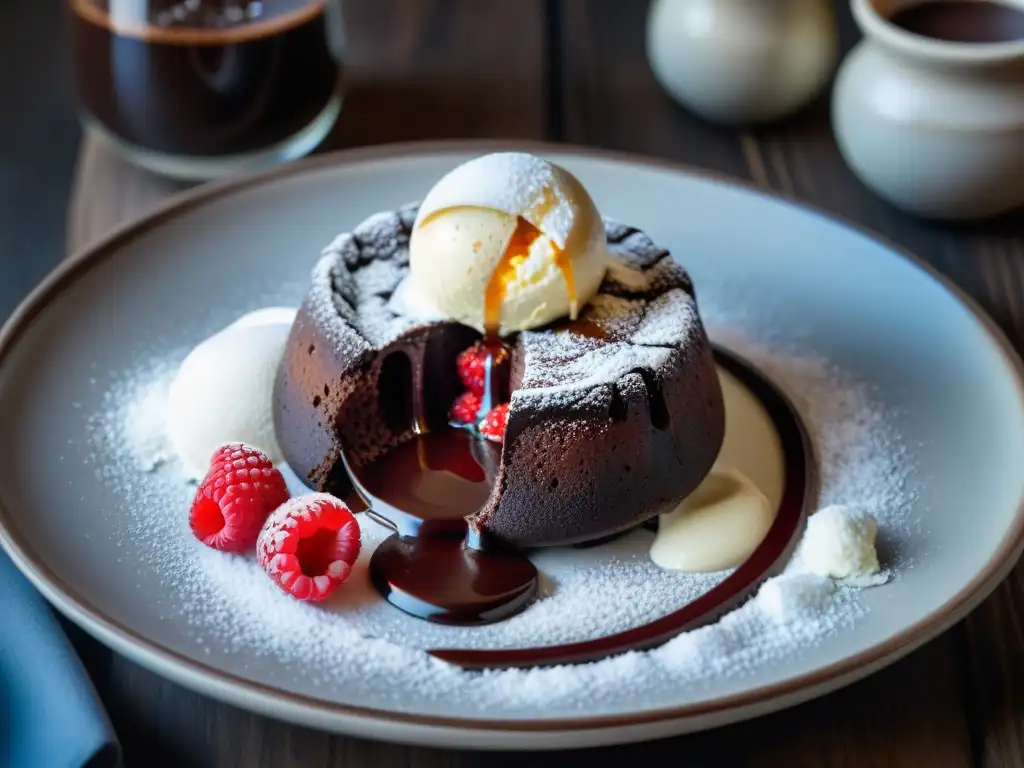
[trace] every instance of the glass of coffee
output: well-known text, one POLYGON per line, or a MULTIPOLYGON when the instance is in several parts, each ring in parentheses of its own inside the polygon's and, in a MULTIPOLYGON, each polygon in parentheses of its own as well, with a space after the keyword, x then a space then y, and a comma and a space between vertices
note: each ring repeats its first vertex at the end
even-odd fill
POLYGON ((315 148, 331 130, 341 105, 342 25, 339 0, 71 0, 75 74, 83 121, 135 164, 176 179, 203 180, 256 169, 303 156, 315 148))

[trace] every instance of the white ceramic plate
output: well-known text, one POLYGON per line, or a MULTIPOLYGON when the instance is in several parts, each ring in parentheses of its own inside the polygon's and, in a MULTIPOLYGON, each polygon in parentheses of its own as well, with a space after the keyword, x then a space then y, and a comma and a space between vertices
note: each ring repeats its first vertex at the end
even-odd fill
POLYGON ((895 416, 919 494, 909 515, 919 523, 897 556, 906 567, 890 585, 863 593, 870 614, 847 631, 786 661, 745 676, 649 696, 629 696, 584 713, 544 706, 532 711, 467 713, 457 694, 396 704, 383 681, 375 694, 357 696, 299 675, 274 659, 205 646, 187 628, 163 619, 174 594, 154 594, 161 582, 147 567, 143 541, 113 551, 109 529, 127 500, 96 476, 85 435, 90 414, 103 407, 99 380, 158 351, 188 347, 244 312, 268 303, 298 303, 317 252, 335 235, 376 211, 415 199, 454 164, 497 146, 462 143, 350 151, 186 195, 64 265, 35 292, 4 328, 0 345, 0 540, 20 568, 59 609, 121 653, 189 687, 246 708, 315 727, 394 741, 483 748, 569 747, 639 740, 696 730, 776 710, 837 688, 887 665, 964 617, 1005 576, 1020 554, 1024 532, 1024 408, 1021 365, 1000 333, 963 294, 914 260, 827 217, 748 189, 665 164, 542 145, 527 146, 566 165, 586 183, 603 213, 643 228, 689 267, 702 303, 736 302, 733 311, 778 338, 826 357, 873 388, 873 396, 895 416))

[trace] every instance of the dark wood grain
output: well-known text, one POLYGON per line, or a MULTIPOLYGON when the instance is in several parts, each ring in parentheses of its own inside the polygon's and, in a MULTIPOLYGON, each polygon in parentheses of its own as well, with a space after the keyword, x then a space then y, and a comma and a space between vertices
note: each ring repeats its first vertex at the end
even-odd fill
POLYGON ((344 110, 335 132, 325 144, 326 149, 418 139, 465 137, 544 137, 546 123, 545 92, 545 32, 543 8, 541 1, 480 3, 475 0, 380 0, 347 2, 343 5, 346 23, 346 93, 344 110))
POLYGON ((67 228, 67 249, 70 254, 85 247, 130 219, 144 214, 176 191, 185 189, 186 185, 172 181, 141 171, 113 154, 106 145, 93 136, 86 134, 83 140, 71 194, 67 228))
POLYGON ((80 133, 73 108, 71 73, 64 56, 68 43, 62 3, 40 3, 35 0, 5 0, 0 3, 0 193, 0 320, 5 320, 16 304, 64 255, 65 210, 80 133))
POLYGON ((977 736, 980 761, 983 766, 1024 766, 1024 571, 1019 565, 997 591, 964 621, 967 638, 964 649, 967 665, 966 705, 972 713, 977 736))
MULTIPOLYGON (((642 51, 646 4, 613 0, 490 1, 346 0, 348 94, 343 115, 326 148, 421 138, 472 136, 550 138, 671 158, 741 178, 847 218, 924 257, 982 303, 1021 350, 1024 337, 1024 214, 970 227, 948 227, 908 217, 870 194, 843 164, 829 129, 827 94, 791 120, 766 128, 740 129, 709 126, 675 105, 657 87, 642 51), (548 22, 555 39, 545 38, 545 9, 548 22), (550 61, 550 42, 560 55, 550 61)), ((554 767, 635 764, 705 766, 937 766, 1001 768, 1024 765, 1024 574, 1019 568, 982 607, 950 632, 890 668, 844 690, 784 712, 702 734, 610 749, 529 755, 529 764, 554 767)), ((125 743, 129 765, 414 767, 522 765, 528 758, 375 744, 294 727, 206 700, 119 657, 71 629, 125 743)), ((70 220, 69 248, 82 246, 181 187, 127 166, 91 139, 82 150, 70 220)), ((857 33, 842 2, 840 32, 844 52, 859 39, 857 33)))

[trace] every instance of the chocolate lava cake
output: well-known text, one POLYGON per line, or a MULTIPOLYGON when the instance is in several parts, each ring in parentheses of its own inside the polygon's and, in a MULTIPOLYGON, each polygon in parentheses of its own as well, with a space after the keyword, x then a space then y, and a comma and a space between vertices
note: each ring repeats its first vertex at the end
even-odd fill
MULTIPOLYGON (((641 231, 605 220, 608 249, 614 261, 598 293, 577 319, 506 338, 511 348, 511 400, 497 480, 484 507, 469 522, 479 530, 517 548, 581 543, 617 533, 670 510, 701 482, 717 457, 724 435, 724 408, 714 358, 697 310, 692 284, 685 270, 641 231)), ((275 386, 274 418, 279 441, 289 465, 314 488, 345 497, 353 488, 341 462, 341 446, 353 467, 365 466, 413 435, 413 397, 421 396, 427 429, 447 429, 448 408, 463 389, 455 365, 457 355, 481 337, 474 329, 453 322, 412 317, 404 312, 393 294, 409 272, 409 238, 418 204, 373 216, 325 248, 291 332, 275 386)))

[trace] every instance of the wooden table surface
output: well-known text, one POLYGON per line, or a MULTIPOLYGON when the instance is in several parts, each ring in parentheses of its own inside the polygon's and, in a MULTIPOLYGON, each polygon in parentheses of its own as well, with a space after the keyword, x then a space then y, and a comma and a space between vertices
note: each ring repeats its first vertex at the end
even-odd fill
MULTIPOLYGON (((827 95, 785 124, 755 130, 715 128, 682 111, 657 88, 642 50, 646 3, 598 0, 345 0, 348 93, 340 122, 325 149, 436 137, 542 138, 661 156, 725 173, 844 216, 923 256, 983 304, 1021 350, 1024 345, 1024 213, 983 225, 953 228, 912 219, 883 203, 863 187, 843 164, 829 129, 827 95)), ((1024 571, 1019 566, 983 605, 959 625, 899 663, 844 690, 778 714, 704 733, 641 745, 529 756, 402 747, 334 736, 280 723, 209 700, 164 680, 109 651, 76 630, 70 629, 125 745, 127 765, 248 766, 288 768, 303 766, 471 766, 488 764, 545 766, 642 764, 684 766, 942 766, 999 768, 1024 765, 1024 571)), ((82 145, 68 225, 69 249, 79 248, 182 187, 131 168, 89 138, 82 145)), ((846 52, 859 36, 844 6, 840 11, 842 49, 846 52)))

